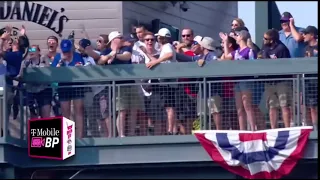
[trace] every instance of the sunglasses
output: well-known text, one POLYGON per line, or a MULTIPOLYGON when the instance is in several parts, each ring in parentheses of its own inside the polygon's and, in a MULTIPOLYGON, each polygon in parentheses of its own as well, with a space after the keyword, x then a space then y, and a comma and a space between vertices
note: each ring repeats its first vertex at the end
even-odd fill
POLYGON ((263 37, 264 40, 266 41, 271 40, 271 39, 263 37))
POLYGON ((149 41, 153 42, 155 39, 144 39, 145 41, 149 41))
POLYGON ((29 50, 27 51, 32 52, 37 52, 37 49, 35 48, 29 48, 29 50))
POLYGON ((189 34, 185 35, 182 35, 182 37, 191 37, 191 35, 189 34))
POLYGON ((97 40, 97 42, 102 43, 104 41, 100 40, 97 40))
POLYGON ((238 24, 231 24, 231 27, 235 26, 233 27, 238 27, 238 24))

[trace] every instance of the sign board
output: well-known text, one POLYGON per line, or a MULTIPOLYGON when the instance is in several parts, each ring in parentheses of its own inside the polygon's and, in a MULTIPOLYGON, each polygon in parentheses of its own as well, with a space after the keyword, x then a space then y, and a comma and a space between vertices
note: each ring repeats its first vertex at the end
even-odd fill
POLYGON ((75 155, 75 123, 72 121, 64 117, 52 117, 54 118, 36 119, 32 119, 28 121, 28 153, 30 157, 34 158, 38 158, 60 160, 64 160, 74 155, 75 155))

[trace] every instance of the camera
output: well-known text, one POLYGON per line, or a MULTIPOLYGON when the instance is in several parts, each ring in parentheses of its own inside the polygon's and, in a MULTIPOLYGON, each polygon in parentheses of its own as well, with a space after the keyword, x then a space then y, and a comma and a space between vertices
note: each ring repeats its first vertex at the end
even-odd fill
POLYGON ((185 1, 181 4, 180 5, 180 9, 184 12, 189 11, 187 10, 191 8, 189 6, 185 1))

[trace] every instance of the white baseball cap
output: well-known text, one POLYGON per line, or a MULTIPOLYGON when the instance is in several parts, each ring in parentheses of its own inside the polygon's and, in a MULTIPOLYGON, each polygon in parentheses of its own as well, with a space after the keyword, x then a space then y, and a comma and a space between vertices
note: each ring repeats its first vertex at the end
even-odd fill
POLYGON ((201 44, 199 45, 206 49, 211 50, 215 50, 214 41, 211 37, 204 37, 201 39, 202 40, 197 43, 201 44))
POLYGON ((158 31, 158 33, 154 35, 156 36, 167 37, 171 37, 171 35, 170 31, 166 28, 162 28, 158 31))
POLYGON ((123 36, 120 32, 116 31, 111 31, 113 32, 109 33, 108 37, 109 41, 108 44, 114 39, 118 37, 122 37, 123 36))
POLYGON ((198 42, 199 43, 202 39, 204 37, 200 36, 195 36, 193 40, 194 41, 198 42))

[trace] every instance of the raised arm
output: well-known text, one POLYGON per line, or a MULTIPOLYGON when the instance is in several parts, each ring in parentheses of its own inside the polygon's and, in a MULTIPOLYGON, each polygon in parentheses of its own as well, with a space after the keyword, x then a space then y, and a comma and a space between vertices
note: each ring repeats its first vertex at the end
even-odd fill
POLYGON ((298 42, 302 41, 303 39, 303 38, 302 34, 298 31, 297 30, 296 26, 295 28, 294 19, 292 18, 290 18, 290 22, 289 24, 293 38, 298 42))

